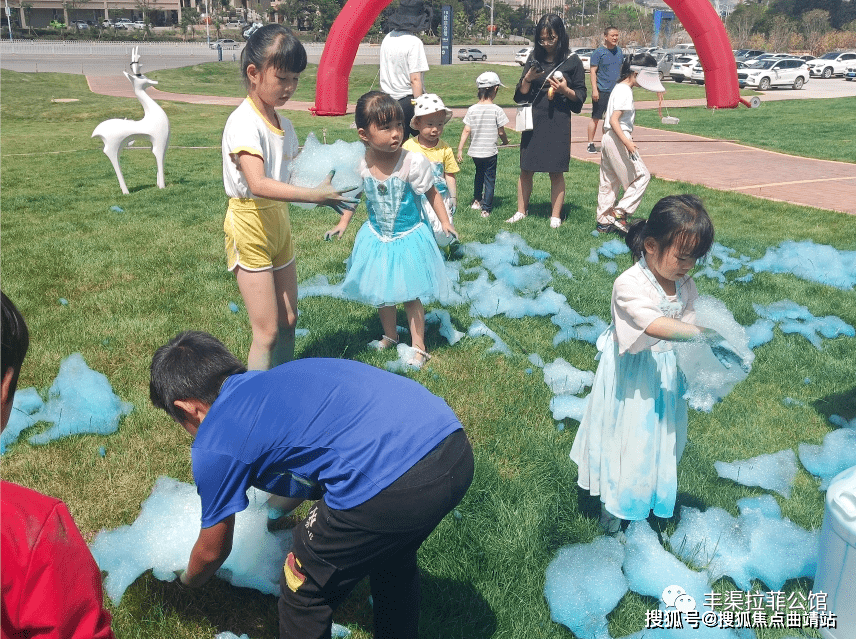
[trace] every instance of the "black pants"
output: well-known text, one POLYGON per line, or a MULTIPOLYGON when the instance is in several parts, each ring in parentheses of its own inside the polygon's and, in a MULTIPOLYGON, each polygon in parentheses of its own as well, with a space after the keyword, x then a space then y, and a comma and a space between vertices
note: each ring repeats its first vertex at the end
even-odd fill
POLYGON ((491 212, 493 207, 493 200, 495 188, 498 155, 494 155, 486 158, 472 158, 475 165, 474 192, 474 200, 479 202, 483 211, 491 212))
POLYGON ((443 518, 459 503, 472 481, 474 467, 472 449, 462 429, 450 435, 393 484, 365 503, 348 510, 331 510, 323 500, 314 504, 306 519, 295 527, 292 551, 288 556, 281 580, 281 596, 279 602, 280 639, 330 639, 334 611, 365 576, 369 576, 374 610, 374 635, 376 639, 417 639, 421 581, 416 559, 418 548, 443 518))
POLYGON ((410 123, 415 113, 415 106, 413 103, 414 98, 412 94, 399 99, 398 100, 404 113, 404 135, 402 143, 408 139, 408 137, 417 137, 419 132, 410 127, 410 123))

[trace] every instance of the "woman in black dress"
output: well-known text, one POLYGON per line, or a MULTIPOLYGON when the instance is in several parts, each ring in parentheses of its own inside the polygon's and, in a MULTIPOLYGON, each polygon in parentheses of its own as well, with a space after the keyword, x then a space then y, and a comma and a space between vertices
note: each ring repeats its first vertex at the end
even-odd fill
POLYGON ((550 174, 551 186, 551 228, 558 228, 561 224, 561 210, 565 194, 565 182, 564 173, 568 171, 570 158, 570 112, 579 113, 587 95, 584 69, 577 55, 568 55, 569 49, 568 37, 561 18, 554 14, 547 14, 540 19, 535 30, 536 38, 533 52, 524 67, 522 76, 516 88, 514 99, 519 103, 533 103, 533 130, 522 132, 520 151, 520 176, 518 184, 518 211, 506 222, 513 223, 521 220, 527 215, 535 172, 546 172, 550 174))

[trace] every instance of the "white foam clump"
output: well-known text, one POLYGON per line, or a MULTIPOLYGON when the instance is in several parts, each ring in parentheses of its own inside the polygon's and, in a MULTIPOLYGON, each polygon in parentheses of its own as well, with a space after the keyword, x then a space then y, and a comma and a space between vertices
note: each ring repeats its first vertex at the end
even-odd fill
POLYGON ((567 394, 576 395, 586 388, 592 385, 594 378, 594 373, 590 371, 584 371, 578 369, 559 356, 553 363, 544 365, 543 370, 545 383, 549 386, 552 392, 557 395, 562 394, 567 394))
POLYGON ((746 328, 746 332, 748 339, 748 347, 753 350, 759 346, 769 342, 773 339, 774 335, 773 330, 776 324, 771 320, 764 318, 758 318, 753 324, 746 328))
MULTIPOLYGON (((114 604, 118 605, 126 589, 147 570, 151 569, 155 577, 164 581, 173 581, 176 571, 185 569, 200 529, 201 503, 194 486, 162 475, 156 481, 149 497, 143 502, 140 514, 133 524, 98 533, 89 547, 100 569, 108 573, 104 581, 106 592, 114 604)), ((266 594, 279 595, 279 577, 291 539, 291 531, 267 531, 268 511, 266 504, 269 494, 251 487, 247 494, 250 500, 248 508, 236 514, 233 547, 228 559, 216 574, 236 586, 256 589, 266 594)))
POLYGON ((748 266, 756 272, 791 273, 800 278, 846 290, 852 290, 856 284, 856 251, 840 251, 830 246, 816 244, 810 240, 798 242, 789 240, 783 242, 778 247, 768 248, 766 254, 760 259, 750 262, 748 266))
POLYGON ((549 405, 555 420, 561 420, 569 417, 578 421, 582 419, 587 403, 587 397, 581 398, 575 396, 592 385, 594 378, 594 372, 579 370, 562 358, 557 358, 554 362, 543 366, 544 381, 550 388, 554 395, 549 405))
POLYGON ((561 548, 556 556, 547 567, 544 593, 549 605, 552 619, 569 627, 579 639, 606 639, 609 635, 606 616, 618 603, 628 589, 627 580, 621 569, 624 558, 624 549, 617 539, 610 537, 599 537, 589 544, 576 544, 561 548))
POLYGON ((572 340, 578 340, 587 342, 595 345, 598 337, 607 329, 607 324, 598 315, 583 316, 566 304, 559 312, 551 317, 551 322, 559 327, 558 333, 554 336, 553 343, 554 347, 565 341, 572 340))
POLYGON ((707 256, 704 266, 694 276, 695 278, 704 277, 718 280, 721 286, 727 282, 727 272, 743 269, 751 259, 745 256, 735 257, 736 251, 721 244, 714 242, 707 256), (714 266, 717 260, 719 262, 719 266, 714 266))
POLYGON ((44 421, 55 424, 47 430, 29 438, 31 444, 43 444, 55 439, 71 435, 90 433, 106 435, 116 431, 122 417, 133 411, 133 405, 120 399, 114 392, 106 376, 89 368, 80 353, 74 353, 61 362, 59 372, 49 390, 47 401, 39 411, 30 417, 35 422, 44 421))
POLYGON ((443 309, 436 309, 426 314, 425 319, 425 325, 439 323, 439 331, 442 336, 445 337, 450 345, 454 345, 463 338, 466 334, 454 328, 449 312, 443 309))
POLYGON ((520 254, 542 262, 550 256, 548 252, 532 248, 520 235, 506 231, 501 231, 496 234, 494 242, 487 244, 476 242, 470 242, 462 245, 461 250, 465 257, 481 259, 485 268, 492 269, 500 264, 505 263, 515 265, 519 263, 520 254))
POLYGON ((749 340, 744 329, 734 318, 723 302, 709 296, 701 296, 695 301, 696 321, 697 325, 716 330, 740 357, 747 370, 737 365, 727 368, 720 363, 707 344, 697 342, 673 343, 678 364, 687 379, 687 391, 685 395, 689 405, 696 410, 709 412, 715 403, 725 397, 735 386, 746 378, 754 358, 754 354, 748 346, 749 340))
MULTIPOLYGON (((319 142, 314 133, 310 133, 302 150, 292 163, 289 181, 292 185, 312 188, 317 187, 331 171, 335 172, 331 184, 338 189, 347 189, 347 194, 355 198, 362 187, 362 179, 357 172, 359 164, 365 153, 365 145, 361 142, 347 143, 339 139, 330 146, 319 142)), ((317 204, 294 202, 294 205, 304 208, 313 208, 317 204)))
POLYGON ((730 479, 744 486, 756 486, 777 492, 786 498, 790 498, 793 483, 798 472, 798 468, 796 455, 792 449, 785 449, 775 453, 760 455, 750 459, 740 460, 731 463, 716 461, 714 465, 719 477, 730 479))
POLYGON ((753 303, 753 307, 759 316, 770 321, 779 323, 779 329, 785 333, 796 333, 802 335, 819 350, 822 348, 822 338, 831 339, 841 336, 852 337, 856 336, 856 329, 836 316, 830 316, 816 317, 804 306, 797 304, 789 299, 785 299, 766 306, 753 303))
POLYGON ((848 424, 847 428, 836 429, 825 436, 822 445, 814 445, 801 442, 798 447, 800 461, 807 471, 821 479, 820 490, 826 490, 834 476, 846 469, 856 465, 856 429, 848 424))
POLYGON ((37 423, 33 417, 43 407, 44 403, 37 390, 33 387, 16 391, 13 401, 13 405, 7 425, 0 435, 0 454, 4 454, 8 446, 15 442, 22 431, 37 423))
POLYGON ((329 297, 337 299, 345 299, 342 289, 341 283, 331 285, 326 275, 317 274, 298 284, 298 299, 302 299, 316 296, 329 297))
POLYGON ((842 416, 833 414, 829 418, 829 422, 841 428, 847 428, 856 430, 856 417, 848 421, 847 419, 842 416))
POLYGON ((489 348, 487 352, 497 352, 506 355, 511 356, 512 353, 510 348, 495 332, 488 327, 480 320, 477 320, 472 323, 467 332, 468 336, 475 337, 486 336, 493 340, 494 344, 489 348))
POLYGON ((564 395, 557 395, 550 399, 550 409, 555 420, 562 420, 568 418, 581 422, 587 408, 589 396, 581 397, 566 394, 564 395))
POLYGON ((805 529, 782 517, 777 506, 771 505, 772 495, 766 500, 740 500, 740 515, 735 518, 722 508, 709 508, 704 512, 688 507, 682 507, 680 523, 668 542, 677 556, 696 565, 704 566, 711 583, 725 575, 733 579, 738 588, 745 590, 751 589, 753 579, 758 579, 773 591, 780 590, 789 579, 814 576, 817 565, 819 531, 805 529))

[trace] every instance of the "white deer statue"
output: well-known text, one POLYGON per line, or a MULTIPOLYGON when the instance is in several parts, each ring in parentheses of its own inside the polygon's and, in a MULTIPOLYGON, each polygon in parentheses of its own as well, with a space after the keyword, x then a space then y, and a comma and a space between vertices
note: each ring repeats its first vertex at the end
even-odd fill
POLYGON ((144 117, 140 120, 114 119, 107 120, 99 124, 92 133, 92 137, 100 137, 104 143, 104 152, 110 160, 117 175, 121 189, 124 194, 129 194, 119 163, 119 153, 124 147, 129 146, 138 138, 146 138, 152 143, 152 151, 157 161, 157 184, 160 189, 165 188, 164 168, 164 160, 169 141, 170 131, 169 119, 164 111, 146 92, 146 88, 159 84, 140 73, 140 68, 138 46, 132 50, 131 67, 133 75, 123 72, 133 86, 134 92, 144 109, 144 117))

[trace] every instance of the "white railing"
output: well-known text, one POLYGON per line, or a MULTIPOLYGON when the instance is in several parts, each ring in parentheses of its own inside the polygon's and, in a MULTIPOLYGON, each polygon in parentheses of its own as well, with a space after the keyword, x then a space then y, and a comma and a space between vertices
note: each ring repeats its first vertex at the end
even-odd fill
POLYGON ((109 54, 113 55, 129 53, 132 48, 139 47, 141 51, 157 49, 172 52, 178 52, 192 55, 210 51, 206 41, 188 42, 171 42, 109 41, 85 40, 63 41, 15 40, 11 41, 7 39, 0 41, 0 54, 59 55, 88 55, 109 54))

